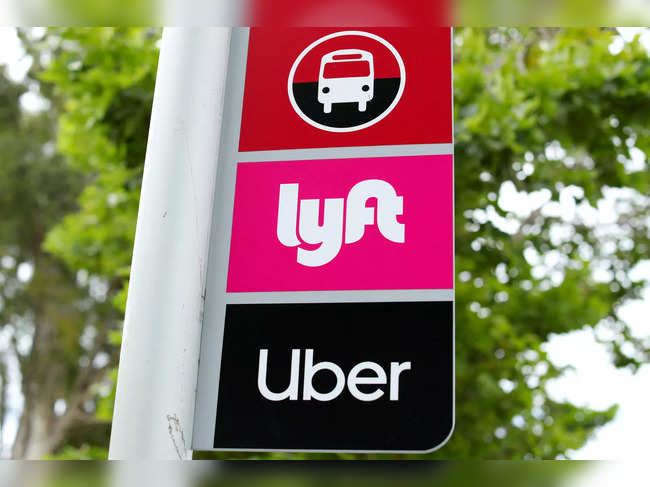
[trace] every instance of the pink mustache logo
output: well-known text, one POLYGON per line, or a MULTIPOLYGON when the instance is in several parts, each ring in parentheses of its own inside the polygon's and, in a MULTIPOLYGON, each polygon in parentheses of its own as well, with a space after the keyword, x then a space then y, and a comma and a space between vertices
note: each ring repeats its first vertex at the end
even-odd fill
POLYGON ((297 263, 309 267, 319 267, 331 262, 338 254, 343 244, 355 243, 362 239, 366 226, 376 224, 381 235, 391 242, 405 243, 405 226, 397 221, 397 217, 403 213, 403 196, 398 196, 392 185, 385 181, 377 179, 370 179, 359 182, 352 187, 346 198, 324 198, 323 224, 319 226, 320 199, 299 199, 299 183, 280 184, 278 208, 277 238, 285 247, 297 247, 297 263), (377 203, 375 223, 375 208, 366 206, 370 198, 376 198, 377 203), (301 247, 302 242, 320 246, 312 251, 301 247))

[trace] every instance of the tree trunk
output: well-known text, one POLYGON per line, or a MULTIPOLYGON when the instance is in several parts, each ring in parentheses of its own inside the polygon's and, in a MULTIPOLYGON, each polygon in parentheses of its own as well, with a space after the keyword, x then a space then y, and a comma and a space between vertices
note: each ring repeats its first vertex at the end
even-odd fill
POLYGON ((25 404, 26 408, 23 412, 20 422, 15 442, 13 446, 12 458, 17 459, 40 459, 51 453, 56 446, 57 439, 52 435, 53 431, 53 426, 57 419, 52 408, 48 406, 47 402, 32 398, 29 401, 26 397, 25 404))

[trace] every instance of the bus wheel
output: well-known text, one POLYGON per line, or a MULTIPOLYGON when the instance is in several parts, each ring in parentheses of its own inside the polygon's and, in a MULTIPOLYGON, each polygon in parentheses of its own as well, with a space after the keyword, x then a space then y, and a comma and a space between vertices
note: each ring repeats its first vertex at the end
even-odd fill
POLYGON ((367 107, 367 103, 364 99, 364 101, 360 101, 358 104, 358 111, 363 112, 365 112, 367 107))
POLYGON ((324 113, 331 113, 332 109, 332 103, 324 103, 324 113))

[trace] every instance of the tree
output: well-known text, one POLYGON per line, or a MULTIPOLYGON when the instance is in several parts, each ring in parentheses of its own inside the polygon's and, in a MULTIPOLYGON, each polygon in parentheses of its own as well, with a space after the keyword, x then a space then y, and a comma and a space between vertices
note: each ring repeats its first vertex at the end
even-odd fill
POLYGON ((87 182, 82 174, 71 170, 55 149, 57 111, 48 100, 52 109, 31 113, 22 108, 19 99, 34 83, 29 78, 21 83, 12 82, 2 69, 0 73, 0 212, 0 255, 2 266, 0 273, 0 322, 3 338, 0 350, 0 375, 2 379, 0 401, 0 425, 6 426, 17 419, 18 426, 11 456, 19 458, 38 458, 56 449, 75 426, 84 425, 90 437, 98 430, 100 439, 107 436, 106 424, 98 428, 93 403, 98 394, 96 386, 104 377, 106 364, 119 350, 107 344, 104 338, 110 329, 118 327, 118 312, 103 298, 102 283, 95 278, 88 279, 66 266, 60 259, 44 250, 42 245, 48 230, 66 214, 76 211, 76 197, 87 182), (17 397, 12 397, 11 390, 17 382, 22 395, 22 411, 14 411, 17 397))
MULTIPOLYGON (((598 427, 614 418, 615 407, 603 412, 555 401, 546 393, 546 383, 563 372, 548 361, 543 345, 552 334, 565 333, 587 326, 614 336, 607 341, 615 365, 636 369, 649 357, 647 341, 633 335, 617 314, 622 303, 637 296, 647 281, 631 281, 630 270, 648 254, 649 174, 644 156, 650 148, 650 59, 638 40, 625 44, 618 53, 611 48, 618 33, 607 29, 501 29, 458 29, 455 34, 454 86, 456 155, 455 159, 457 303, 456 308, 456 431, 450 442, 433 458, 556 458, 582 446, 598 427), (606 225, 599 222, 597 208, 606 202, 616 205, 615 219, 606 225)), ((59 49, 41 78, 52 85, 65 104, 59 122, 58 149, 71 167, 93 177, 78 199, 79 209, 65 217, 48 235, 44 247, 64 260, 72 270, 83 269, 111 283, 109 293, 123 310, 157 58, 156 29, 55 29, 46 36, 57 39, 59 49)), ((271 458, 317 458, 313 455, 277 455, 271 458)), ((248 454, 221 454, 226 457, 252 457, 248 454)))
POLYGON ((457 34, 454 72, 456 135, 456 214, 458 414, 456 435, 437 456, 534 457, 553 458, 580 447, 596 428, 612 418, 616 408, 600 413, 549 399, 544 384, 562 372, 550 364, 541 346, 552 335, 586 327, 611 329, 616 337, 608 343, 617 366, 637 367, 648 357, 647 344, 632 336, 617 314, 622 302, 637 296, 645 281, 632 282, 628 272, 648 254, 648 164, 635 167, 631 160, 634 151, 649 152, 648 109, 649 103, 650 59, 637 39, 615 55, 609 49, 616 32, 597 29, 498 29, 489 31, 463 30, 457 34), (605 197, 615 195, 618 218, 607 229, 594 217, 594 210, 605 197), (506 191, 540 198, 533 208, 518 214, 516 208, 504 208, 506 191), (612 270, 602 280, 593 272, 600 267, 612 270), (576 212, 562 211, 560 202, 567 208, 576 207, 576 212))

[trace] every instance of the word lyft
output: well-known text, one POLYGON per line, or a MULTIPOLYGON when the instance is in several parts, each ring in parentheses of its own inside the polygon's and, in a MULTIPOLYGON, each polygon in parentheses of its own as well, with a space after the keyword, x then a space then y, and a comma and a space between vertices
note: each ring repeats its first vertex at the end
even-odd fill
POLYGON ((280 184, 277 229, 278 240, 287 247, 297 247, 297 262, 307 267, 317 267, 327 264, 337 256, 343 243, 348 244, 355 243, 363 237, 366 225, 376 224, 380 233, 388 240, 397 243, 405 243, 405 231, 404 224, 398 222, 397 217, 403 214, 403 196, 398 196, 392 185, 385 181, 377 179, 368 179, 358 183, 351 188, 346 199, 340 198, 328 198, 324 199, 323 224, 319 225, 320 199, 303 199, 299 201, 299 184, 280 184), (305 243, 320 246, 313 251, 300 247, 301 241, 305 243), (377 203, 375 223, 375 208, 366 206, 370 198, 376 198, 377 203), (344 210, 345 212, 345 230, 344 227, 344 210))

